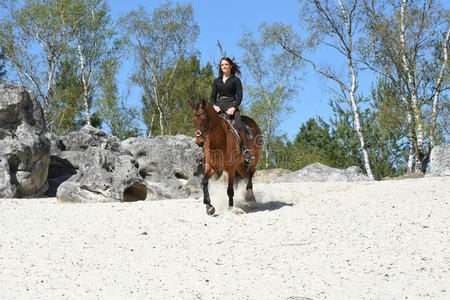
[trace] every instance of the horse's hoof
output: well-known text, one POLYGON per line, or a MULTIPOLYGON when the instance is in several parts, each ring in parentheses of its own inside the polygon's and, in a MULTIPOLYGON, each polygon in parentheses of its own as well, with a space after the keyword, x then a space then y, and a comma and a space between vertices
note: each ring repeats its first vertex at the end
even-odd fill
POLYGON ((206 206, 206 211, 208 215, 213 215, 215 212, 215 208, 213 206, 209 205, 206 206))

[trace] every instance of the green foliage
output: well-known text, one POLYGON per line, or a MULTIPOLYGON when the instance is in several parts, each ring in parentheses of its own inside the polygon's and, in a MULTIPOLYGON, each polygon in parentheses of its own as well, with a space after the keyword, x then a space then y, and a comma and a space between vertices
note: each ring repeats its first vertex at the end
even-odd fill
MULTIPOLYGON (((193 135, 195 131, 192 123, 190 109, 187 104, 188 101, 197 102, 203 100, 208 101, 210 96, 211 87, 215 77, 213 73, 212 65, 208 63, 201 69, 199 60, 196 56, 192 56, 187 60, 181 58, 177 65, 177 69, 174 73, 173 78, 174 85, 172 90, 167 93, 167 99, 169 104, 167 116, 165 119, 165 129, 171 134, 182 134, 193 135)), ((153 125, 151 130, 155 136, 161 134, 159 123, 159 117, 155 103, 144 98, 143 100, 144 106, 143 113, 145 122, 147 126, 153 125), (151 120, 152 116, 154 118, 152 124, 151 120)), ((173 71, 169 69, 166 73, 168 77, 173 71)))
POLYGON ((111 133, 123 140, 127 138, 139 135, 140 131, 137 121, 138 121, 138 109, 128 107, 125 105, 124 98, 120 99, 116 81, 116 77, 119 67, 119 62, 117 58, 102 61, 102 76, 99 87, 100 91, 100 95, 97 104, 97 113, 111 133))
POLYGON ((1 4, 3 9, 2 18, 0 22, 0 36, 2 52, 8 60, 9 64, 13 67, 10 73, 17 75, 23 84, 33 89, 42 102, 46 114, 50 106, 52 92, 55 82, 55 71, 63 55, 67 52, 70 41, 70 25, 73 21, 71 17, 73 5, 72 1, 66 0, 26 0, 22 1, 2 0, 1 4))
POLYGON ((407 153, 407 123, 404 116, 406 115, 405 108, 395 87, 389 80, 382 78, 377 81, 376 86, 371 88, 371 106, 367 113, 364 121, 367 132, 369 153, 373 164, 373 171, 376 178, 379 179, 387 177, 395 177, 406 173, 407 153))
POLYGON ((82 109, 83 111, 83 88, 78 77, 77 66, 75 57, 66 56, 63 61, 59 62, 58 70, 55 75, 55 84, 49 108, 46 116, 49 131, 58 135, 62 135, 79 128, 83 122, 82 109))
POLYGON ((246 86, 245 91, 245 102, 246 111, 260 126, 264 140, 263 151, 264 158, 260 165, 264 164, 265 168, 271 167, 274 154, 274 147, 280 143, 280 124, 283 118, 287 116, 292 110, 291 103, 296 93, 296 87, 294 83, 297 74, 297 70, 300 65, 299 60, 294 56, 289 53, 282 51, 278 51, 269 43, 265 40, 261 28, 260 33, 261 37, 256 39, 252 32, 246 31, 239 42, 239 46, 244 50, 242 61, 249 73, 255 83, 253 86, 246 86))
MULTIPOLYGON (((194 19, 192 4, 182 5, 178 3, 173 7, 169 1, 152 12, 148 12, 142 7, 127 14, 121 21, 126 35, 130 36, 129 45, 135 57, 135 69, 131 78, 132 82, 143 89, 142 101, 144 121, 147 126, 147 136, 153 136, 159 134, 173 134, 184 129, 185 120, 178 118, 182 109, 182 103, 188 99, 175 99, 174 89, 179 82, 178 77, 180 65, 184 64, 184 60, 194 52, 192 48, 200 30, 194 19)), ((189 73, 188 69, 183 71, 189 73)))

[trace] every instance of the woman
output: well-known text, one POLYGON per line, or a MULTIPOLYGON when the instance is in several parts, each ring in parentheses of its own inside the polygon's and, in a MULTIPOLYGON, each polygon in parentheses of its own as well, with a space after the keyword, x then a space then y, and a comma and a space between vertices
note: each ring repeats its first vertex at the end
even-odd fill
POLYGON ((244 159, 248 162, 254 159, 253 154, 248 144, 247 136, 245 132, 244 125, 242 122, 240 112, 238 108, 241 103, 243 95, 242 90, 242 84, 239 78, 235 74, 241 74, 239 67, 236 63, 233 62, 231 58, 225 57, 221 59, 219 66, 219 77, 215 79, 213 84, 210 102, 214 109, 218 112, 222 111, 228 115, 233 116, 237 127, 239 131, 244 148, 244 159))

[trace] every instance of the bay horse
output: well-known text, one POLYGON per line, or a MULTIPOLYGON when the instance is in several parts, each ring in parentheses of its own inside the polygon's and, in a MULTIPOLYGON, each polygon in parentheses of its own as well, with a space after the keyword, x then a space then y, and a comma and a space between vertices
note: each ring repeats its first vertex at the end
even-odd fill
POLYGON ((252 131, 253 137, 248 143, 250 148, 254 154, 254 158, 249 165, 245 165, 244 161, 243 152, 240 143, 235 137, 229 127, 228 122, 221 118, 212 106, 204 101, 200 103, 196 104, 189 102, 193 112, 192 120, 196 129, 196 144, 204 147, 204 160, 205 166, 204 175, 202 179, 202 188, 204 197, 203 202, 206 206, 206 211, 209 216, 215 214, 215 208, 211 204, 208 188, 208 181, 219 170, 228 172, 228 184, 227 193, 229 200, 229 207, 233 207, 234 190, 233 185, 237 171, 242 178, 248 178, 245 198, 247 202, 255 201, 253 190, 252 180, 260 155, 262 147, 262 135, 260 129, 254 120, 246 116, 242 116, 242 121, 248 125, 252 131))

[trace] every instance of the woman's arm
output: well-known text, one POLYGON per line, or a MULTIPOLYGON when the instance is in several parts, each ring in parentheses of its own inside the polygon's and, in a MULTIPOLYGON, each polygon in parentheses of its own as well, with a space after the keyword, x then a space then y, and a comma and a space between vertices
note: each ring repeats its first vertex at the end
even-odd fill
POLYGON ((238 77, 234 77, 236 78, 235 88, 236 86, 236 102, 235 109, 239 109, 238 108, 242 101, 243 97, 242 85, 241 81, 238 77))

